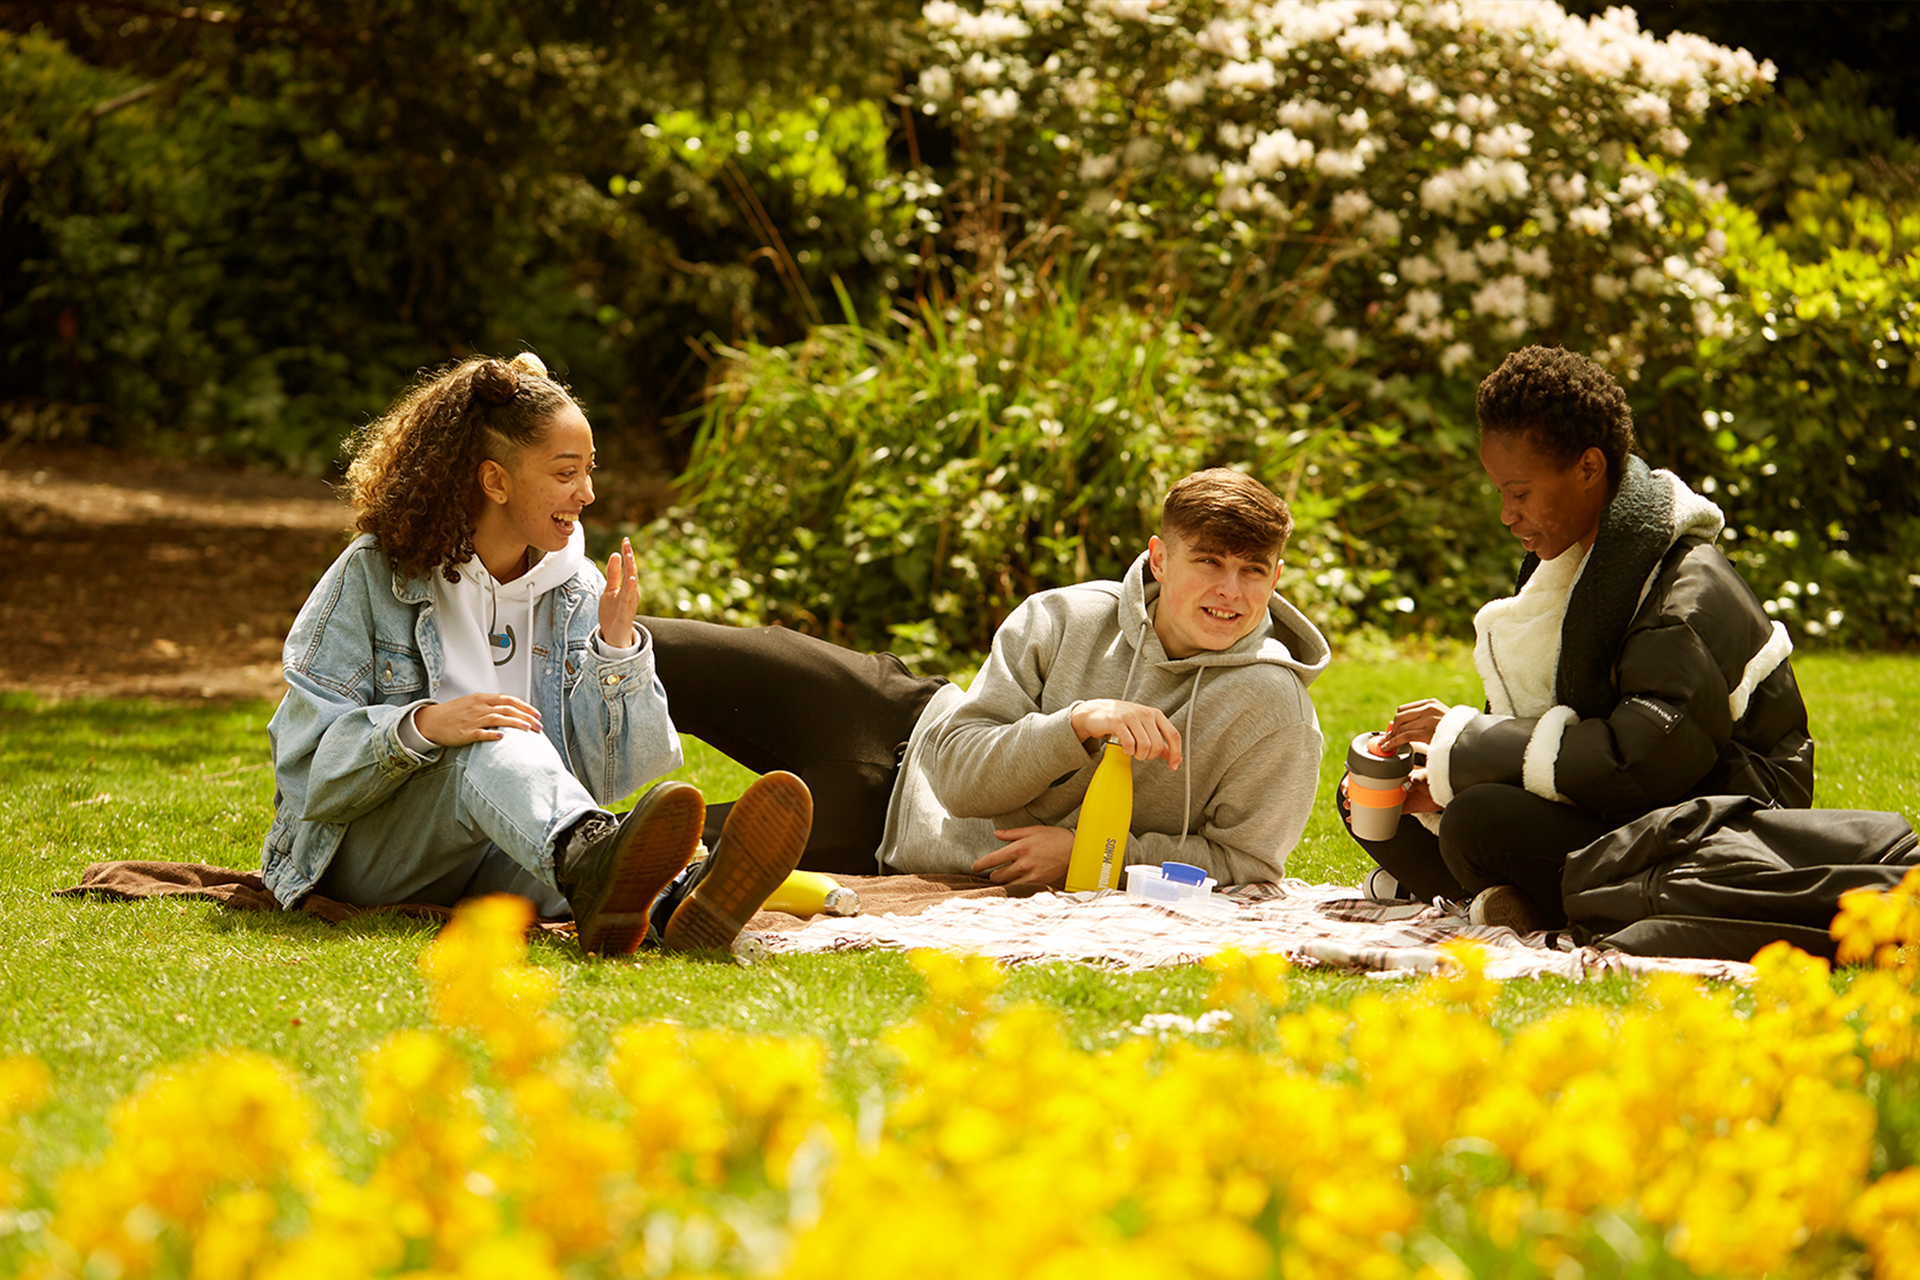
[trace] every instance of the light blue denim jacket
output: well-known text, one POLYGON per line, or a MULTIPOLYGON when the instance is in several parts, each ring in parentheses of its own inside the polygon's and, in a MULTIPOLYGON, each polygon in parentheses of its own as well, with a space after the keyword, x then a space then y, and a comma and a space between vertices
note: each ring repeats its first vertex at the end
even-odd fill
MULTIPOLYGON (((414 772, 439 758, 409 751, 397 728, 413 709, 432 702, 443 671, 443 649, 429 580, 399 576, 373 537, 362 534, 331 565, 298 614, 282 650, 287 693, 268 725, 275 766, 275 816, 262 853, 262 877, 281 905, 293 907, 320 880, 340 843, 346 825, 386 801, 414 772)), ((581 784, 603 805, 621 798, 683 762, 645 629, 638 653, 619 659, 602 658, 593 642, 604 578, 589 560, 569 581, 537 598, 533 613, 534 699, 546 734, 581 784)))

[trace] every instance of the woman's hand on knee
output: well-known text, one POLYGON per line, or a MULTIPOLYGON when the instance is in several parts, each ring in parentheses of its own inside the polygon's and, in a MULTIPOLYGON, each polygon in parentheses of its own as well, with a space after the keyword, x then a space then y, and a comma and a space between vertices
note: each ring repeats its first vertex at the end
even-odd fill
POLYGON ((539 711, 530 704, 510 695, 494 693, 474 693, 443 703, 435 703, 420 707, 414 714, 414 726, 424 738, 438 746, 456 746, 501 738, 507 728, 539 732, 542 727, 539 711))

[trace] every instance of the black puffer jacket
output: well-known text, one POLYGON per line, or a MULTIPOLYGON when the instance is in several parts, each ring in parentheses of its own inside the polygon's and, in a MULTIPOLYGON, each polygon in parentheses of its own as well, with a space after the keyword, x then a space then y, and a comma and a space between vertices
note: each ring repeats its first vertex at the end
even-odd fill
POLYGON ((1489 696, 1488 712, 1457 706, 1441 721, 1428 758, 1434 798, 1444 805, 1465 786, 1503 782, 1601 814, 1638 815, 1694 796, 1743 794, 1770 805, 1804 809, 1812 803, 1813 747, 1784 628, 1772 622, 1731 564, 1711 543, 1722 525, 1719 510, 1667 472, 1651 472, 1640 458, 1630 458, 1619 491, 1603 515, 1600 533, 1569 594, 1556 637, 1539 630, 1502 650, 1498 642, 1502 608, 1526 599, 1525 587, 1541 563, 1530 554, 1522 565, 1519 596, 1485 606, 1476 620, 1476 661, 1489 696))

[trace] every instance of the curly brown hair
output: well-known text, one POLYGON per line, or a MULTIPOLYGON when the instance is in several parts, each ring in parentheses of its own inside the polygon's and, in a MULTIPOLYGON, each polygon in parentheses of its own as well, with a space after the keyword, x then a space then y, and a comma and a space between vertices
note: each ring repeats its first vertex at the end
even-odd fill
POLYGON ((348 440, 347 493, 356 510, 355 531, 372 534, 397 570, 416 578, 437 569, 456 582, 454 567, 473 556, 474 519, 480 497, 479 464, 488 458, 510 468, 518 451, 541 438, 554 416, 577 403, 532 352, 507 360, 472 356, 440 371, 427 371, 380 417, 348 440))
POLYGON ((1607 462, 1610 495, 1617 491, 1627 458, 1637 447, 1632 417, 1623 389, 1607 371, 1584 356, 1557 347, 1531 346, 1513 352, 1478 385, 1476 410, 1481 434, 1524 434, 1543 452, 1564 466, 1570 465, 1589 448, 1598 448, 1607 462))

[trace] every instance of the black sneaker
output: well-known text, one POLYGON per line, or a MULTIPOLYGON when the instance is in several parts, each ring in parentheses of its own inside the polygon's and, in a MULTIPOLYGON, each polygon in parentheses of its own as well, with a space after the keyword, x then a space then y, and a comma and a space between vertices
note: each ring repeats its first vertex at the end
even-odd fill
POLYGON ((575 825, 558 860, 555 881, 573 909, 581 948, 588 954, 627 955, 635 951, 646 935, 648 910, 659 893, 689 862, 699 842, 705 806, 701 793, 689 784, 672 780, 655 786, 618 822, 593 814, 575 825))
POLYGON ((804 782, 794 774, 776 771, 760 778, 735 802, 699 881, 673 914, 664 931, 662 945, 668 951, 728 951, 749 918, 794 869, 805 849, 811 826, 813 800, 804 782))

